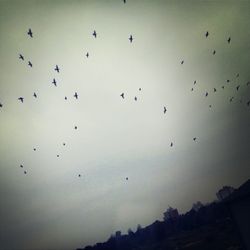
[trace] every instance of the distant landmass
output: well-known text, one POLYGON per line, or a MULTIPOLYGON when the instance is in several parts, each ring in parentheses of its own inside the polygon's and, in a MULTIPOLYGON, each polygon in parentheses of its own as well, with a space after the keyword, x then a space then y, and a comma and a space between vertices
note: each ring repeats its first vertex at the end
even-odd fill
POLYGON ((163 250, 167 249, 172 250, 229 250, 239 250, 250 249, 250 243, 249 239, 250 233, 250 228, 248 223, 250 222, 250 179, 237 189, 227 186, 225 186, 217 192, 218 201, 215 201, 209 204, 204 205, 200 202, 196 202, 191 210, 184 214, 179 215, 178 210, 170 207, 167 210, 164 214, 164 221, 156 221, 143 229, 139 224, 135 233, 130 228, 125 236, 119 230, 105 242, 96 244, 93 246, 87 246, 83 248, 79 248, 76 250, 163 250))

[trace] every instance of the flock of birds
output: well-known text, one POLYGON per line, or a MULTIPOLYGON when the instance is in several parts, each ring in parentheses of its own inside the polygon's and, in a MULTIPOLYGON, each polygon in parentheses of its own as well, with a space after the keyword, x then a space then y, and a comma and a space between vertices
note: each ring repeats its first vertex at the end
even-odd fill
MULTIPOLYGON (((33 33, 31 29, 29 29, 27 33, 27 35, 31 38, 33 38, 33 33)), ((134 39, 132 35, 131 34, 128 38, 129 42, 132 43, 134 39)), ((56 65, 54 69, 58 74, 60 70, 60 69, 58 65, 56 65)), ((95 29, 92 34, 93 38, 97 38, 97 33, 95 29)), ((19 59, 23 61, 25 61, 24 55, 20 54, 19 55, 19 59)), ((75 92, 73 96, 76 100, 80 97, 79 96, 77 92, 75 92)), ((52 83, 56 88, 57 86, 57 82, 55 78, 54 78, 52 82, 52 83)), ((22 103, 24 102, 24 98, 25 97, 21 96, 17 98, 22 103)), ((167 109, 165 105, 163 108, 163 114, 167 114, 167 109)), ((125 94, 124 92, 120 94, 120 98, 125 99, 125 94)), ((33 66, 32 62, 28 60, 28 66, 32 68, 33 66)), ((227 43, 230 44, 231 42, 231 37, 227 38, 227 43)), ((37 92, 36 94, 34 91, 33 96, 34 98, 38 98, 37 92)), ((208 38, 209 34, 208 30, 205 34, 205 38, 208 38)), ((240 87, 240 85, 236 85, 236 91, 238 91, 240 87)), ((213 93, 217 92, 217 88, 213 88, 213 93)), ((250 106, 250 100, 246 102, 247 106, 250 106)), ((193 142, 197 141, 197 137, 193 137, 193 142)), ((174 142, 170 142, 170 147, 174 146, 174 142)), ((233 101, 234 97, 232 97, 228 100, 231 102, 233 101)), ((212 54, 214 55, 216 54, 216 50, 213 50, 212 54)), ((182 65, 184 64, 184 60, 181 60, 180 64, 182 65)), ((207 97, 209 93, 205 91, 205 97, 207 97)), ((248 86, 250 85, 250 81, 249 81, 245 84, 248 86)), ((89 57, 89 53, 87 51, 86 57, 88 58, 89 57)), ((137 101, 137 96, 135 96, 133 100, 137 101)), ((4 104, 0 103, 0 108, 2 108, 4 104)), ((24 174, 26 175, 28 170, 24 170, 24 174)), ((24 169, 24 167, 21 163, 20 168, 24 169)), ((83 175, 79 174, 78 174, 79 179, 83 175)), ((225 81, 228 83, 231 81, 229 79, 225 81)), ((196 79, 192 84, 196 85, 196 79)), ((190 91, 194 91, 194 87, 192 87, 190 91)), ((236 76, 237 79, 239 76, 239 72, 236 76)), ((66 146, 66 143, 64 141, 63 146, 66 146)), ((64 100, 67 100, 67 96, 65 96, 64 100)), ((226 88, 223 84, 222 89, 226 88)), ((77 127, 78 126, 74 126, 75 131, 77 127)), ((35 151, 38 149, 34 148, 32 149, 35 151)), ((139 88, 139 92, 143 89, 139 88)), ((126 3, 126 0, 124 0, 124 3, 126 3)), ((59 157, 58 153, 56 157, 59 157)), ((126 177, 126 180, 128 180, 128 177, 126 177)), ((208 106, 211 108, 211 105, 208 106)), ((242 100, 239 101, 242 102, 242 100)))

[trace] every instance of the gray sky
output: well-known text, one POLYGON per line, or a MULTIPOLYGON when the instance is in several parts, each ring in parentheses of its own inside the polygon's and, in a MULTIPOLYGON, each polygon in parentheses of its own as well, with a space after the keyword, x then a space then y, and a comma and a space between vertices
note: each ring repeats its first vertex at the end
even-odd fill
POLYGON ((126 4, 119 0, 95 1, 4 1, 0 0, 0 102, 4 105, 0 110, 0 215, 1 219, 0 234, 1 246, 6 250, 67 250, 105 240, 118 229, 125 233, 128 228, 136 229, 137 224, 145 226, 161 218, 168 205, 176 207, 182 212, 188 211, 196 200, 206 202, 214 200, 216 191, 225 184, 237 186, 250 177, 250 118, 250 108, 245 103, 250 100, 250 85, 245 85, 250 79, 249 67, 250 49, 250 1, 151 1, 127 0, 126 4), (30 38, 26 33, 31 27, 34 37, 30 38), (60 74, 53 70, 56 64, 61 68, 60 74), (78 101, 72 97, 75 91, 80 95, 78 101), (25 97, 23 105, 16 99, 21 96, 25 97), (97 30, 97 39, 92 36, 93 30, 97 30), (33 69, 27 66, 29 59, 33 64, 33 69), (132 33, 134 40, 131 44, 128 39, 132 33), (58 86, 52 84, 53 77, 57 80, 58 86), (124 100, 119 96, 123 91, 126 95, 124 100), (167 114, 163 114, 163 106, 167 106, 167 114), (38 94, 37 100, 32 96, 34 91, 38 94), (17 59, 20 52, 25 60, 17 59), (211 35, 205 38, 207 29, 211 35), (226 42, 230 35, 231 43, 226 42), (234 101, 228 101, 234 95, 234 101), (192 137, 198 137, 194 143, 192 137), (169 146, 172 140, 175 146, 169 146), (27 175, 22 174, 25 168, 27 175), (139 101, 134 101, 136 95, 139 101))

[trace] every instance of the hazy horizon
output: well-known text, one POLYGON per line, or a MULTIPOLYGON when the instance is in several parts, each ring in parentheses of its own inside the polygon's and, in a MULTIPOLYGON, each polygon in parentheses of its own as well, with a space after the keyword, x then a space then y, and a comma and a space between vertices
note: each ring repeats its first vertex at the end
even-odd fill
POLYGON ((182 213, 188 211, 196 201, 209 202, 216 199, 216 192, 224 185, 238 186, 250 178, 250 125, 250 106, 246 106, 250 98, 250 73, 249 69, 250 47, 250 1, 200 1, 128 0, 125 5, 122 0, 50 1, 0 1, 0 102, 3 106, 0 110, 0 196, 1 200, 0 215, 0 241, 5 250, 60 250, 73 249, 105 240, 118 229, 125 233, 129 227, 134 231, 139 223, 143 227, 163 218, 163 213, 169 206, 176 207, 182 213), (33 33, 33 39, 27 33, 30 27, 33 33), (57 64, 61 70, 58 74, 54 69, 57 64), (57 88, 52 84, 53 78, 57 80, 57 88), (21 96, 25 98, 23 104, 17 99, 21 96), (76 100, 73 96, 76 91, 80 97, 76 100), (20 53, 24 56, 24 61, 18 59, 20 53), (128 41, 131 34, 134 38, 133 42, 128 41), (28 67, 28 61, 32 61, 33 67, 28 67), (95 29, 97 33, 96 39, 92 34, 95 29), (37 98, 32 97, 35 91, 37 98))

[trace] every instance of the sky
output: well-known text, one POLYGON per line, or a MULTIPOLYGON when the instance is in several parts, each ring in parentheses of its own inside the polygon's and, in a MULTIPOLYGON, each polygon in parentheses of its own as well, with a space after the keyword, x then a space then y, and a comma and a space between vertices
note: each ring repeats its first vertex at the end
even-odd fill
POLYGON ((224 185, 239 186, 250 177, 250 106, 246 106, 250 98, 250 73, 249 69, 250 47, 250 1, 207 1, 127 0, 126 4, 119 0, 53 1, 6 1, 0 0, 0 102, 2 106, 0 110, 0 237, 1 247, 6 250, 63 250, 74 249, 106 240, 117 230, 127 233, 128 228, 135 230, 139 224, 143 227, 163 218, 163 213, 169 206, 176 207, 182 213, 188 211, 197 200, 206 203, 216 199, 216 192, 224 185), (26 34, 30 27, 33 33, 33 39, 26 34), (54 69, 57 64, 61 70, 58 74, 54 69), (76 91, 80 97, 76 100, 73 96, 76 91), (19 102, 18 97, 24 97, 24 103, 19 102), (54 77, 57 82, 56 88, 52 83, 54 77), (24 55, 24 61, 19 59, 19 54, 24 55), (128 41, 131 34, 134 38, 133 42, 128 41), (96 39, 92 34, 95 29, 97 33, 96 39), (28 66, 28 61, 32 61, 32 68, 28 66), (231 43, 226 42, 231 36, 231 43), (35 91, 37 98, 32 97, 35 91), (164 115, 164 107, 168 108, 164 115))

